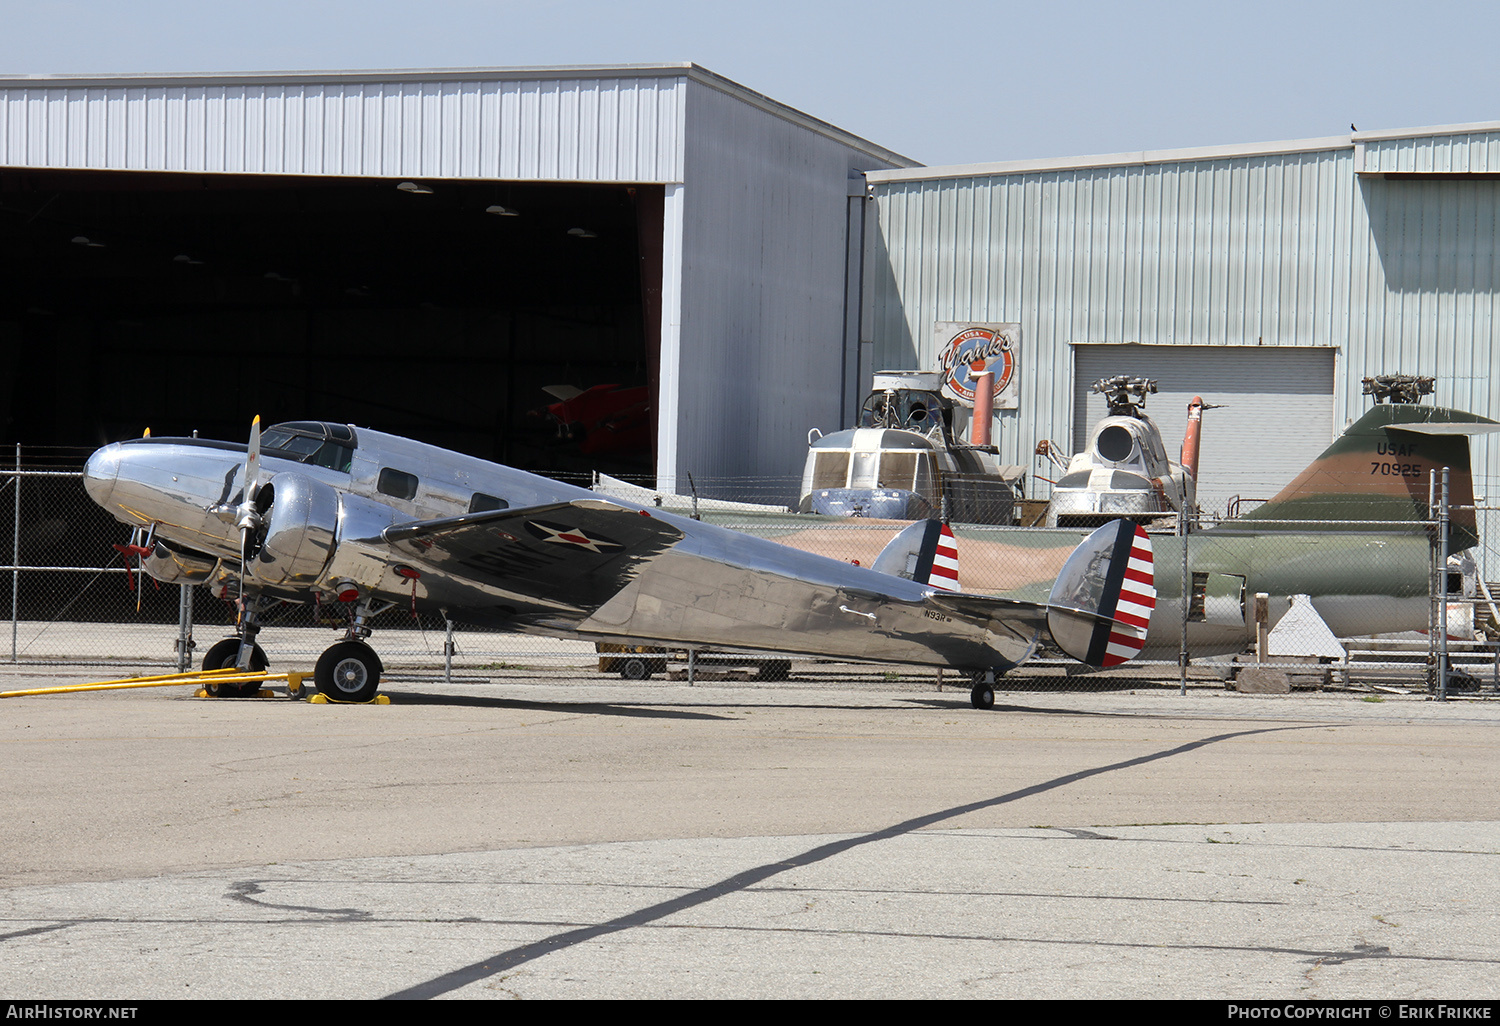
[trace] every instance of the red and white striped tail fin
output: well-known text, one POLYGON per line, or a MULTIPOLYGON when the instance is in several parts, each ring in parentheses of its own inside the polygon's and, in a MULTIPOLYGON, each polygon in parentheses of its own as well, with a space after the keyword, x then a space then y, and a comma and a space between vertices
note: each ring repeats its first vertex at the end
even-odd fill
POLYGON ((883 550, 872 565, 873 569, 945 591, 959 592, 958 557, 955 537, 948 525, 936 520, 914 522, 897 534, 883 550))
POLYGON ((1101 527, 1080 544, 1065 563, 1049 598, 1047 618, 1049 629, 1060 648, 1072 657, 1095 667, 1115 667, 1135 657, 1143 650, 1156 601, 1151 540, 1140 526, 1123 519, 1101 527))
POLYGON ((1113 615, 1114 625, 1111 629, 1101 665, 1107 667, 1121 664, 1139 655, 1144 646, 1152 612, 1156 603, 1153 554, 1150 539, 1139 525, 1135 525, 1127 564, 1113 615))
POLYGON ((926 583, 936 589, 955 592, 960 590, 958 572, 958 556, 955 538, 947 523, 941 523, 931 565, 930 575, 926 583))

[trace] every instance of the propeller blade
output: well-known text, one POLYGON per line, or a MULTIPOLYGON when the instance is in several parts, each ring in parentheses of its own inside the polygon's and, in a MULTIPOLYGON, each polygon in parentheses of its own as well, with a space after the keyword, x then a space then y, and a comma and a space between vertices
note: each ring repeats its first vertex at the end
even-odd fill
POLYGON ((253 500, 261 485, 260 475, 261 463, 261 435, 260 418, 257 414, 252 421, 244 477, 245 492, 247 500, 253 500))
POLYGON ((254 500, 261 486, 260 474, 261 466, 261 435, 260 418, 257 414, 252 422, 244 472, 244 500, 240 508, 239 524, 241 535, 238 607, 239 611, 238 621, 242 623, 245 611, 245 591, 246 565, 251 533, 259 526, 260 518, 254 507, 254 500))

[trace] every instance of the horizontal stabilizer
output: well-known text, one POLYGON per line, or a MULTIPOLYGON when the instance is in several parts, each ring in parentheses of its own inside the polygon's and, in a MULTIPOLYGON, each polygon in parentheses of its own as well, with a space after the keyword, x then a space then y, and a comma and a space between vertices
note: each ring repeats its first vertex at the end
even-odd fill
POLYGON ((1062 568, 1048 601, 1047 624, 1056 643, 1067 655, 1095 667, 1117 666, 1138 655, 1143 648, 1156 598, 1151 541, 1142 528, 1130 521, 1120 520, 1100 527, 1076 548, 1062 568))

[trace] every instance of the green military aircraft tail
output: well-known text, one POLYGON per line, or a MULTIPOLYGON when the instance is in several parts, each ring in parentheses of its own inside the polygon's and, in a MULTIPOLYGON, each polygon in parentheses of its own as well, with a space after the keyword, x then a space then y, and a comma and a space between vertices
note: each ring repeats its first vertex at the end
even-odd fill
MULTIPOLYGON (((1500 430, 1500 422, 1454 409, 1402 403, 1376 404, 1276 496, 1241 519, 1264 531, 1280 528, 1306 530, 1319 524, 1347 529, 1358 523, 1369 523, 1372 529, 1395 529, 1400 523, 1429 520, 1430 471, 1449 468, 1449 506, 1472 507, 1474 501, 1469 451, 1469 436, 1500 430)), ((1457 551, 1477 544, 1477 528, 1473 508, 1458 508, 1452 513, 1452 549, 1457 551)))

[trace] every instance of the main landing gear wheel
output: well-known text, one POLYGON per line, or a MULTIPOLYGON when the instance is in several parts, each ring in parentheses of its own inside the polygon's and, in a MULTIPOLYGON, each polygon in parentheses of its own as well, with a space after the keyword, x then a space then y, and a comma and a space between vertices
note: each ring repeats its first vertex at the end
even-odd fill
POLYGON ((330 699, 343 702, 362 703, 373 700, 377 692, 383 666, 377 654, 364 643, 356 641, 343 641, 332 646, 321 655, 316 663, 314 676, 318 691, 330 699))
MULTIPOLYGON (((241 643, 239 638, 231 637, 220 640, 210 647, 206 653, 202 665, 203 671, 210 671, 233 668, 236 664, 241 643)), ((222 683, 209 679, 204 682, 204 690, 211 697, 247 697, 257 695, 261 686, 259 682, 239 683, 222 683)), ((264 650, 257 644, 253 644, 250 662, 250 672, 264 672, 269 665, 264 650)))
POLYGON ((971 692, 971 705, 977 709, 992 709, 994 704, 994 691, 992 686, 981 681, 973 685, 971 692))

